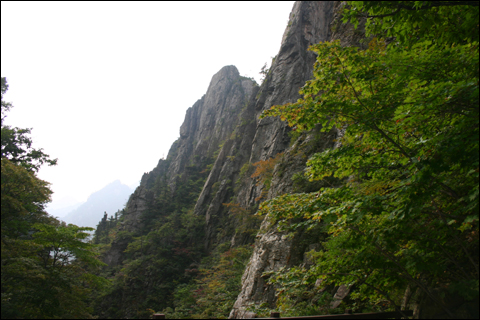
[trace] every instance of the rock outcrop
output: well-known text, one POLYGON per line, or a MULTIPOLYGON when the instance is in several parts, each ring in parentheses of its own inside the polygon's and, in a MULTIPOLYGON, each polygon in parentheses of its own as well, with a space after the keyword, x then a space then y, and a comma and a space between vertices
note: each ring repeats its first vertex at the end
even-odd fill
MULTIPOLYGON (((161 159, 156 167, 150 172, 143 175, 140 185, 130 197, 123 214, 124 218, 119 228, 119 232, 125 231, 133 234, 137 233, 144 227, 143 216, 159 191, 156 186, 161 178, 168 186, 168 192, 172 198, 184 196, 177 192, 178 187, 186 183, 194 176, 199 179, 207 174, 209 164, 218 163, 224 160, 224 153, 216 154, 223 143, 230 146, 231 142, 226 144, 235 128, 240 126, 242 120, 239 116, 245 108, 249 99, 258 87, 252 79, 241 77, 236 67, 232 66, 226 66, 213 76, 206 94, 187 110, 184 122, 180 129, 180 137, 172 146, 166 159, 161 159)), ((119 265, 122 261, 122 253, 128 245, 128 240, 116 238, 112 243, 110 249, 104 255, 104 261, 111 266, 119 265)), ((214 170, 207 181, 207 185, 216 178, 214 170)), ((188 206, 188 199, 184 198, 185 205, 188 206)))
MULTIPOLYGON (((296 101, 300 96, 298 91, 311 76, 316 55, 306 49, 311 45, 328 39, 330 35, 328 25, 332 16, 333 2, 296 2, 293 8, 288 25, 283 37, 281 47, 271 66, 267 75, 258 92, 251 96, 245 110, 240 115, 244 124, 237 128, 235 137, 227 142, 223 147, 195 207, 195 213, 205 215, 207 220, 207 233, 206 246, 211 247, 214 241, 217 222, 227 212, 221 205, 231 199, 244 208, 255 209, 259 203, 266 199, 261 197, 264 186, 252 179, 243 182, 234 195, 226 190, 234 188, 235 182, 239 183, 241 167, 248 163, 253 163, 271 158, 287 149, 291 139, 289 135, 290 129, 286 124, 278 119, 268 118, 259 120, 260 114, 271 106, 296 101), (218 188, 213 188, 216 182, 218 188)), ((249 238, 236 235, 231 242, 235 244, 241 244, 247 242, 249 238)), ((295 171, 303 170, 305 163, 305 158, 300 168, 289 168, 288 180, 295 171)))
MULTIPOLYGON (((290 15, 290 20, 284 35, 279 53, 275 59, 265 82, 260 89, 260 95, 256 107, 258 114, 274 105, 296 101, 300 97, 298 91, 312 75, 312 70, 316 55, 307 50, 310 45, 330 39, 330 30, 329 25, 332 21, 334 2, 324 2, 296 2, 290 15)), ((274 308, 275 296, 274 288, 266 284, 266 279, 261 275, 265 272, 275 271, 283 267, 303 263, 303 254, 308 247, 308 241, 301 241, 306 237, 310 237, 310 244, 318 242, 315 236, 300 233, 291 239, 279 231, 266 219, 262 225, 256 240, 253 254, 242 278, 242 289, 229 318, 242 318, 250 316, 249 308, 264 303, 274 308)), ((284 193, 293 191, 292 176, 304 169, 309 155, 329 147, 333 147, 333 140, 336 136, 336 131, 329 134, 322 134, 315 132, 301 137, 290 147, 289 128, 277 119, 265 118, 258 122, 255 136, 252 144, 251 161, 262 160, 284 151, 283 159, 277 164, 274 171, 272 185, 267 198, 271 198, 284 193)))

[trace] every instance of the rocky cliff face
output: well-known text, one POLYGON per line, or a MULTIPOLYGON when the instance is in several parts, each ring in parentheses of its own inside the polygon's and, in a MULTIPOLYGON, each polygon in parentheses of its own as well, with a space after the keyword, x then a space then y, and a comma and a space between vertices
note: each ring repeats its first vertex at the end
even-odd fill
MULTIPOLYGON (((215 164, 196 205, 195 213, 205 215, 207 220, 207 247, 212 245, 215 227, 220 218, 228 212, 221 205, 231 200, 242 207, 254 211, 258 204, 266 198, 261 195, 265 190, 265 186, 254 179, 250 179, 240 176, 241 168, 247 164, 271 158, 287 149, 291 139, 289 135, 290 129, 286 124, 278 119, 267 118, 259 120, 259 115, 265 110, 274 105, 295 101, 300 97, 298 91, 311 76, 315 55, 307 50, 310 45, 327 40, 330 34, 328 26, 332 14, 333 2, 296 2, 293 8, 288 25, 283 37, 279 53, 274 60, 266 78, 255 96, 251 96, 246 109, 240 116, 243 120, 243 125, 236 129, 237 135, 224 145, 215 164), (228 188, 235 189, 235 183, 240 186, 234 194, 227 192, 228 188), (220 182, 218 190, 212 187, 220 182)), ((233 244, 242 244, 252 239, 245 235, 234 234, 231 240, 233 244)), ((289 172, 285 177, 286 181, 295 172, 303 169, 302 165, 298 168, 289 168, 289 172)), ((283 193, 288 190, 284 188, 283 193)))
MULTIPOLYGON (((321 133, 317 130, 292 139, 290 134, 291 130, 284 122, 274 118, 259 119, 260 114, 271 106, 295 101, 300 97, 298 91, 312 75, 315 54, 307 50, 310 45, 323 41, 340 38, 344 45, 360 45, 361 33, 339 24, 339 12, 343 5, 339 2, 322 1, 318 2, 295 2, 280 48, 261 87, 257 86, 252 80, 241 77, 234 66, 223 67, 213 78, 206 94, 187 110, 185 120, 180 129, 180 138, 172 146, 167 158, 160 160, 156 168, 142 177, 141 184, 130 198, 124 213, 125 218, 119 231, 135 232, 143 227, 142 216, 148 212, 149 204, 158 194, 159 181, 165 181, 172 199, 179 196, 180 187, 192 177, 201 177, 208 172, 203 184, 194 202, 194 214, 205 217, 205 229, 204 246, 207 252, 218 244, 228 242, 233 246, 255 242, 255 249, 242 279, 242 289, 231 313, 230 318, 249 317, 248 307, 266 303, 274 307, 275 297, 274 288, 267 285, 261 274, 284 267, 306 263, 304 253, 314 248, 321 235, 313 231, 308 232, 300 231, 292 239, 278 231, 268 220, 260 221, 254 219, 242 229, 236 228, 242 222, 229 210, 229 205, 241 208, 246 215, 253 215, 261 202, 287 192, 315 191, 321 186, 293 182, 292 177, 304 169, 309 155, 327 148, 335 147, 333 140, 342 132, 333 130, 329 133, 321 133), (255 163, 274 161, 275 165, 268 179, 252 178, 255 163)), ((122 262, 122 253, 129 242, 116 239, 103 259, 112 267, 122 262)))
MULTIPOLYGON (((288 26, 284 34, 280 50, 265 82, 262 86, 256 108, 259 113, 274 105, 297 101, 299 97, 298 91, 312 75, 312 70, 315 59, 315 55, 307 50, 310 45, 330 39, 331 33, 329 26, 332 20, 334 6, 334 2, 296 2, 291 12, 288 26)), ((303 259, 303 254, 309 246, 317 242, 316 236, 300 233, 293 238, 289 238, 284 234, 276 230, 276 226, 272 226, 268 220, 264 220, 256 239, 254 252, 242 278, 242 289, 229 318, 242 318, 251 316, 251 312, 247 311, 249 307, 266 303, 273 307, 275 300, 275 289, 266 284, 266 280, 261 274, 284 267, 302 263, 303 259)), ((336 132, 327 135, 316 133, 302 136, 289 148, 290 137, 288 135, 289 128, 277 119, 265 118, 258 122, 255 137, 252 143, 251 161, 268 158, 282 151, 284 156, 274 169, 272 185, 268 193, 268 199, 293 190, 292 176, 305 168, 305 164, 310 154, 320 151, 324 148, 332 147, 336 132)))
MULTIPOLYGON (((256 84, 253 80, 240 76, 236 66, 226 66, 213 76, 206 94, 187 110, 184 122, 180 129, 180 137, 172 146, 166 159, 161 159, 156 168, 142 177, 140 185, 130 197, 123 214, 124 219, 118 231, 125 231, 135 234, 145 227, 143 217, 149 209, 153 201, 160 191, 158 187, 159 182, 165 182, 171 199, 185 197, 181 199, 188 205, 188 196, 178 190, 180 186, 184 185, 194 176, 198 181, 207 174, 208 168, 213 162, 218 163, 222 158, 222 153, 217 157, 218 150, 223 143, 229 139, 236 126, 240 125, 242 120, 239 116, 246 107, 248 100, 257 89, 256 84)), ((113 266, 120 264, 122 260, 122 253, 128 245, 128 239, 117 239, 112 242, 111 248, 104 256, 104 260, 108 265, 113 266)), ((215 170, 210 175, 207 182, 215 180, 215 170)), ((192 193, 191 187, 187 192, 192 193)))
MULTIPOLYGON (((364 27, 366 21, 361 20, 356 30, 353 25, 341 23, 341 10, 346 4, 339 1, 322 1, 320 2, 296 2, 290 15, 290 21, 283 37, 281 48, 266 82, 261 89, 263 96, 258 100, 259 105, 257 109, 262 111, 273 105, 296 101, 299 97, 298 90, 311 77, 315 56, 306 49, 311 45, 323 41, 340 40, 343 46, 356 46, 364 48, 367 44, 361 41, 365 38, 364 27)), ((266 303, 270 308, 275 308, 275 291, 273 287, 266 284, 266 279, 261 275, 265 272, 275 271, 285 266, 289 267, 308 263, 305 253, 316 247, 322 236, 315 229, 308 232, 301 230, 293 237, 287 237, 265 218, 256 239, 254 252, 242 278, 242 288, 229 318, 248 318, 254 315, 249 309, 266 303)), ((338 147, 334 141, 342 134, 341 130, 335 129, 328 133, 319 133, 318 129, 299 137, 290 148, 285 143, 288 139, 284 132, 288 130, 284 124, 275 119, 267 118, 260 121, 253 144, 252 159, 271 156, 277 152, 284 152, 283 158, 275 167, 272 183, 267 199, 289 192, 310 192, 318 190, 322 185, 299 183, 295 185, 292 179, 296 173, 302 172, 309 156, 324 149, 338 147)))

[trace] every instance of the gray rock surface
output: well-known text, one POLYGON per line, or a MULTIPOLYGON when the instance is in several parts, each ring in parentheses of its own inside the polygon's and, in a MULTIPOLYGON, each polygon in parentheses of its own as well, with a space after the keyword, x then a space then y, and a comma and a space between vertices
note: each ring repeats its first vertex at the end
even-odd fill
MULTIPOLYGON (((222 178, 231 175, 232 170, 226 166, 219 166, 227 163, 227 148, 233 145, 232 134, 237 127, 241 126, 242 118, 239 117, 256 89, 256 83, 252 80, 241 76, 235 66, 226 66, 213 76, 206 94, 187 110, 184 122, 180 129, 180 137, 172 146, 166 159, 161 159, 155 169, 143 175, 140 185, 131 196, 125 208, 124 219, 119 228, 119 232, 125 231, 134 234, 143 228, 142 216, 146 212, 148 205, 157 195, 154 186, 158 177, 166 177, 170 193, 173 197, 178 186, 187 181, 190 177, 188 166, 204 171, 207 164, 215 160, 215 165, 207 181, 207 187, 222 178), (224 145, 217 158, 214 157, 215 153, 223 143, 224 145), (223 167, 223 171, 218 169, 223 167)), ((104 261, 111 266, 119 265, 122 261, 122 254, 128 244, 125 239, 116 239, 112 242, 110 250, 104 255, 104 261)), ((198 213, 205 214, 208 224, 214 212, 218 210, 222 203, 217 201, 209 204, 210 211, 198 213)), ((227 181, 224 179, 219 190, 220 194, 225 193, 227 181)), ((208 193, 203 193, 203 198, 208 197, 208 193)))
MULTIPOLYGON (((299 97, 298 90, 311 78, 315 55, 306 49, 311 45, 323 41, 340 40, 342 46, 357 46, 363 48, 367 47, 364 31, 365 20, 361 20, 357 30, 350 24, 341 24, 341 11, 346 3, 338 1, 302 2, 297 1, 292 9, 289 22, 284 34, 280 51, 265 82, 261 87, 256 107, 258 114, 274 105, 283 104, 296 101, 299 97)), ((275 291, 273 287, 266 285, 262 273, 270 271, 275 271, 282 267, 309 263, 303 254, 315 246, 320 239, 314 235, 300 231, 291 238, 276 230, 276 226, 264 221, 256 240, 254 252, 242 278, 242 289, 230 314, 230 318, 246 318, 251 307, 265 303, 273 308, 275 301, 275 291)), ((272 183, 267 200, 288 192, 296 192, 292 179, 293 175, 303 171, 307 160, 310 155, 328 148, 335 148, 340 145, 334 141, 344 134, 342 130, 334 129, 329 133, 318 133, 318 128, 309 134, 303 135, 289 148, 288 144, 289 138, 287 134, 289 129, 284 123, 272 118, 266 118, 258 122, 255 137, 252 145, 251 162, 267 158, 284 151, 284 156, 275 168, 272 183)), ((336 308, 348 294, 348 290, 343 290, 344 295, 338 294, 335 304, 336 308)))
MULTIPOLYGON (((296 2, 292 10, 287 28, 284 34, 280 50, 260 90, 259 98, 256 103, 256 110, 258 114, 274 105, 283 104, 295 101, 301 96, 297 93, 307 80, 311 78, 315 55, 307 50, 310 45, 330 39, 330 31, 328 27, 333 15, 334 2, 324 2, 296 2)), ((301 233, 291 238, 280 232, 266 220, 262 224, 255 245, 253 254, 242 278, 242 289, 230 314, 230 318, 245 318, 249 313, 249 308, 264 303, 273 307, 275 300, 275 292, 274 288, 266 284, 266 280, 261 276, 264 272, 275 271, 282 267, 301 263, 304 259, 305 245, 297 245, 303 242, 301 233)), ((303 137, 290 147, 289 127, 283 122, 269 117, 258 121, 254 139, 252 143, 251 162, 268 159, 280 152, 284 152, 284 156, 274 169, 274 177, 267 199, 292 191, 292 175, 305 169, 305 164, 309 154, 319 151, 327 147, 333 147, 333 140, 335 133, 325 135, 319 139, 320 143, 311 143, 315 139, 313 134, 303 137), (300 148, 303 152, 297 152, 300 148)), ((260 194, 257 189, 256 195, 260 194)))

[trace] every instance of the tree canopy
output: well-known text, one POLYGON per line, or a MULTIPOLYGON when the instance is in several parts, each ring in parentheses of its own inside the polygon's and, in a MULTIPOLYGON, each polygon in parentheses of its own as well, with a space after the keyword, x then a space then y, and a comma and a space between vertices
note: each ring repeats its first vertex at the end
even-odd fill
POLYGON ((345 183, 341 188, 323 188, 317 192, 306 194, 287 194, 266 202, 261 207, 261 213, 267 214, 285 228, 321 225, 330 235, 320 251, 312 254, 317 264, 308 270, 277 273, 270 281, 288 287, 300 282, 307 284, 323 278, 323 284, 356 286, 353 296, 370 302, 370 308, 383 301, 392 308, 399 307, 405 290, 415 288, 446 314, 452 317, 454 312, 436 291, 441 288, 466 300, 478 299, 479 127, 479 98, 478 3, 401 1, 397 2, 352 2, 344 12, 344 20, 357 23, 359 18, 367 18, 366 31, 373 38, 365 51, 354 47, 341 47, 338 41, 320 43, 310 48, 317 56, 312 79, 299 91, 304 97, 296 102, 273 107, 261 116, 278 116, 300 131, 310 129, 321 123, 323 132, 338 128, 340 147, 313 155, 307 162, 306 174, 310 180, 319 180, 333 176, 344 179, 345 183))
POLYGON ((4 124, 5 112, 12 108, 12 104, 4 101, 3 97, 8 88, 6 79, 2 78, 1 164, 1 310, 2 318, 60 318, 91 317, 88 301, 92 288, 100 288, 107 283, 104 279, 93 274, 94 269, 104 264, 97 259, 94 245, 85 241, 91 228, 83 228, 73 225, 66 225, 45 213, 45 205, 49 202, 52 192, 49 188, 49 183, 38 178, 35 174, 43 163, 54 165, 57 160, 50 160, 48 155, 31 147, 32 140, 27 136, 31 129, 12 128, 4 124))
POLYGON ((54 165, 57 163, 57 159, 52 159, 40 149, 36 149, 32 148, 32 141, 28 134, 32 133, 30 128, 23 129, 15 127, 13 128, 4 124, 7 112, 13 107, 11 103, 4 101, 4 95, 8 89, 8 84, 6 78, 2 76, 1 81, 1 159, 5 158, 14 163, 22 166, 29 170, 38 171, 42 164, 54 165))

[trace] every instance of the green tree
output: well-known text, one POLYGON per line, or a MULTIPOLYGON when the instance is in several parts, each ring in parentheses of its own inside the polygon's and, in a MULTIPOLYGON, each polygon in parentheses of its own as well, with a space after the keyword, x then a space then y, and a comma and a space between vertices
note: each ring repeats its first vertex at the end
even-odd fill
POLYGON ((2 242, 2 318, 90 318, 91 309, 88 304, 89 299, 93 289, 101 290, 106 283, 105 279, 95 276, 92 271, 103 264, 97 258, 92 245, 84 240, 90 235, 84 231, 93 230, 92 228, 81 228, 71 224, 67 226, 51 217, 49 223, 37 223, 32 226, 32 237, 25 239, 10 239, 2 242))
POLYGON ((17 238, 26 235, 33 224, 44 220, 46 216, 44 209, 44 205, 50 200, 51 191, 48 187, 48 183, 38 178, 22 166, 17 165, 5 158, 1 158, 1 238, 17 238))
POLYGON ((166 309, 162 312, 169 313, 170 318, 183 319, 189 318, 196 319, 209 319, 214 318, 218 319, 227 318, 234 304, 241 289, 241 278, 253 250, 253 245, 246 245, 228 249, 231 243, 225 243, 218 246, 216 250, 210 256, 203 259, 201 264, 199 270, 188 270, 198 272, 197 277, 188 284, 182 284, 176 287, 173 295, 175 311, 166 309))
POLYGON ((380 2, 374 1, 351 1, 342 13, 344 22, 350 22, 357 26, 360 18, 366 18, 366 29, 367 35, 374 35, 394 38, 396 43, 403 48, 425 40, 430 40, 437 44, 465 44, 479 41, 478 23, 479 1, 384 1, 380 2))
MULTIPOLYGON (((375 5, 371 2, 353 3, 345 17, 371 16, 366 32, 394 36, 397 40, 388 46, 382 38, 373 38, 367 50, 340 47, 339 42, 326 42, 312 46, 311 50, 318 54, 312 78, 299 92, 304 96, 295 103, 272 107, 262 116, 278 116, 299 130, 310 130, 319 122, 325 132, 334 127, 343 129, 345 134, 340 138, 341 147, 313 155, 309 160, 306 175, 312 180, 319 180, 333 176, 348 179, 347 183, 341 188, 325 188, 311 194, 287 194, 262 204, 261 211, 277 220, 282 228, 322 224, 330 236, 319 253, 311 253, 317 264, 309 270, 305 270, 300 280, 307 284, 322 278, 325 284, 343 284, 357 287, 351 297, 369 300, 370 309, 385 303, 392 308, 399 307, 404 290, 415 288, 450 317, 455 315, 442 295, 447 292, 471 301, 478 298, 479 129, 478 88, 479 61, 478 42, 478 7, 445 3, 445 7, 433 5, 424 8, 424 2, 391 2, 375 5), (461 23, 463 30, 456 39, 453 33, 440 38, 438 31, 454 22, 461 23), (417 21, 420 15, 434 18, 430 28, 417 21), (435 293, 442 287, 443 294, 435 293)), ((270 281, 288 287, 298 278, 298 269, 288 273, 277 273, 270 281)))
POLYGON ((35 149, 31 147, 33 141, 27 135, 31 133, 31 129, 21 129, 16 127, 14 128, 4 124, 7 112, 13 107, 11 103, 4 101, 4 95, 8 89, 8 84, 6 78, 2 76, 1 81, 1 159, 6 158, 15 164, 20 165, 31 171, 36 171, 45 163, 50 165, 54 165, 57 163, 57 159, 52 159, 40 149, 35 149))
POLYGON ((80 228, 74 225, 67 226, 46 213, 44 207, 50 200, 51 191, 48 187, 49 183, 37 178, 36 173, 43 162, 54 166, 57 160, 52 160, 40 150, 31 149, 31 139, 25 135, 31 130, 14 128, 4 125, 5 113, 13 106, 3 101, 3 96, 8 88, 6 79, 2 77, 1 172, 1 310, 2 318, 67 318, 90 317, 88 305, 89 294, 93 288, 101 288, 105 283, 104 279, 94 276, 92 272, 102 264, 97 258, 93 245, 86 242, 90 228, 80 228))
POLYGON ((2 240, 8 238, 17 238, 27 235, 34 223, 42 222, 47 215, 44 210, 45 204, 50 201, 51 190, 48 187, 49 183, 38 178, 35 173, 38 169, 40 164, 46 162, 51 165, 56 164, 56 160, 49 160, 49 156, 44 154, 39 150, 31 149, 32 140, 26 134, 31 131, 27 129, 12 128, 4 124, 6 113, 13 107, 11 103, 4 101, 4 95, 8 89, 8 85, 5 77, 1 78, 1 115, 2 119, 1 128, 1 220, 2 240))

